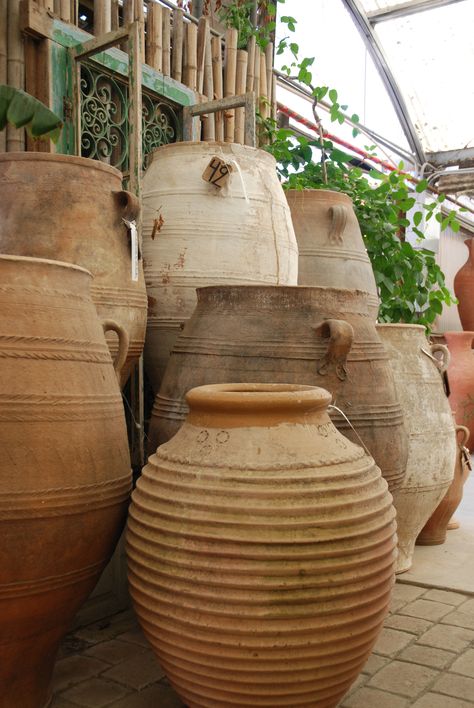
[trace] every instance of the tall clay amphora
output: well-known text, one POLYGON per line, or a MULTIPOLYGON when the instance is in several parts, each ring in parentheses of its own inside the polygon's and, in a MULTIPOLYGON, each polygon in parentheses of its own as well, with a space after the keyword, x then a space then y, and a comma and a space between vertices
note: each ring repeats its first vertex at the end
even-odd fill
POLYGON ((357 289, 369 292, 369 309, 375 321, 378 313, 379 305, 378 292, 370 260, 367 253, 351 199, 343 193, 328 190, 307 189, 303 190, 289 190, 285 192, 290 209, 298 245, 299 255, 298 284, 306 286, 327 286, 339 288, 357 289))
POLYGON ((474 331, 462 332, 453 332, 445 332, 445 337, 451 356, 447 372, 450 392, 449 401, 457 424, 467 427, 470 432, 468 447, 470 451, 474 452, 474 352, 472 348, 474 340, 474 331))
POLYGON ((474 265, 473 261, 474 255, 472 248, 472 239, 467 239, 464 242, 468 249, 468 259, 456 274, 454 280, 454 292, 459 301, 457 306, 460 319, 464 330, 469 331, 474 331, 474 265))
POLYGON ((169 439, 180 427, 186 414, 185 395, 190 388, 203 384, 254 381, 265 383, 299 383, 327 388, 333 395, 333 401, 337 408, 331 410, 331 417, 337 428, 358 445, 364 443, 392 490, 400 486, 405 472, 408 442, 389 359, 375 328, 375 324, 367 309, 367 293, 322 287, 215 286, 198 290, 198 306, 174 346, 159 395, 155 399, 149 432, 150 448, 169 439))
POLYGON ((462 500, 463 494, 463 487, 470 473, 470 461, 469 452, 465 446, 469 437, 469 430, 463 426, 456 426, 457 442, 456 462, 454 473, 454 477, 444 497, 434 511, 418 536, 416 541, 417 545, 437 545, 442 544, 446 541, 447 530, 450 528, 456 528, 459 526, 450 526, 450 522, 458 524, 458 522, 451 522, 452 517, 462 500))
MULTIPOLYGON (((138 200, 129 192, 122 190, 122 175, 117 169, 96 160, 64 155, 36 152, 0 153, 0 253, 65 261, 84 267, 95 276, 90 290, 100 319, 113 319, 127 331, 130 343, 126 364, 122 369, 121 382, 123 387, 142 351, 145 337, 147 302, 142 263, 140 259, 132 264, 131 241, 127 227, 122 218, 132 220, 139 214, 138 200), (137 269, 132 276, 132 266, 137 269)), ((113 358, 118 353, 118 341, 116 335, 110 332, 106 337, 113 358)))
POLYGON ((149 313, 145 351, 145 368, 153 389, 157 393, 173 345, 184 324, 191 315, 196 304, 195 288, 207 285, 224 284, 266 284, 297 285, 298 251, 289 209, 277 176, 275 159, 265 151, 238 144, 210 142, 181 142, 160 147, 156 150, 143 182, 143 247, 146 283, 149 300, 149 313), (202 174, 214 157, 223 160, 232 170, 228 184, 221 188, 203 180, 202 174))
MULTIPOLYGON (((91 277, 85 269, 56 261, 0 256, 0 490, 0 708, 43 708, 50 698, 50 682, 56 651, 78 608, 88 596, 112 554, 124 524, 131 483, 128 443, 120 390, 102 328, 89 292, 91 277)), ((104 329, 114 329, 120 336, 118 368, 125 362, 127 335, 115 322, 105 322, 104 329)))
POLYGON ((360 672, 382 627, 394 579, 395 539, 395 514, 387 486, 373 460, 336 430, 326 410, 332 396, 321 388, 293 385, 230 384, 199 387, 187 394, 190 413, 177 435, 151 456, 132 496, 127 533, 130 590, 138 618, 171 683, 189 708, 209 706, 334 707, 360 672))
POLYGON ((456 455, 456 442, 454 422, 440 373, 448 366, 449 353, 445 346, 438 344, 430 345, 426 337, 425 326, 409 324, 378 324, 377 328, 389 354, 394 372, 398 395, 404 414, 409 440, 409 445, 406 475, 400 489, 393 492, 394 504, 397 511, 397 532, 399 553, 397 563, 397 573, 405 572, 411 568, 416 538, 446 492, 453 478, 456 455), (443 352, 443 361, 438 363, 432 358, 435 351, 443 352))

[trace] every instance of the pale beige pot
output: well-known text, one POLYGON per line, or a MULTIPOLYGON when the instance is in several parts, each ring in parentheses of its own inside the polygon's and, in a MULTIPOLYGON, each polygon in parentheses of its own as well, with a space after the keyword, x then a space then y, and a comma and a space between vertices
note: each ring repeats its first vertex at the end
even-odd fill
POLYGON ((150 457, 134 492, 129 515, 127 539, 130 588, 137 616, 171 683, 189 708, 244 707, 333 708, 362 669, 382 627, 394 579, 395 539, 395 514, 386 484, 372 458, 337 431, 326 412, 332 396, 322 388, 280 384, 223 384, 195 388, 187 394, 190 413, 176 436, 150 457))
POLYGON ((160 147, 156 150, 143 182, 143 248, 149 307, 145 356, 146 372, 156 394, 175 340, 196 305, 196 287, 218 284, 244 284, 297 285, 298 251, 289 209, 277 176, 275 159, 263 150, 231 143, 181 142, 160 147), (223 159, 234 167, 228 186, 220 190, 202 179, 203 172, 214 155, 223 159))
POLYGON ((369 293, 369 311, 376 320, 380 303, 376 284, 370 260, 367 253, 351 199, 346 194, 329 190, 306 189, 304 190, 289 190, 285 192, 290 209, 299 251, 299 261, 298 284, 306 286, 325 286, 339 288, 358 289, 369 293))
POLYGON ((447 367, 449 355, 447 348, 438 344, 430 345, 425 334, 425 328, 420 325, 390 324, 378 324, 377 328, 389 354, 394 371, 398 395, 404 414, 409 440, 409 449, 406 474, 400 489, 393 492, 394 504, 397 511, 397 533, 399 541, 399 557, 397 563, 397 574, 406 571, 411 568, 416 538, 445 494, 453 478, 456 458, 456 440, 454 423, 449 403, 445 394, 440 372, 447 367), (435 351, 442 351, 443 359, 437 364, 432 357, 435 351))

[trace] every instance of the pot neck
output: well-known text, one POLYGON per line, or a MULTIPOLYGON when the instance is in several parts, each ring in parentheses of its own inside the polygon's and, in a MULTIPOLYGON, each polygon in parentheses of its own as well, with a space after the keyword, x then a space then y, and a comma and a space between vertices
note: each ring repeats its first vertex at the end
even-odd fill
POLYGON ((472 348, 472 344, 474 340, 474 332, 445 332, 445 338, 449 349, 454 350, 469 350, 472 348))

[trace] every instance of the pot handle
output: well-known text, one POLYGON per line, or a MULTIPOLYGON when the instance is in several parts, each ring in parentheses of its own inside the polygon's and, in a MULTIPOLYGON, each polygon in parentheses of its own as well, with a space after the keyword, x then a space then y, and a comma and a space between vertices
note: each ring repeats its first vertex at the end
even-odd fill
POLYGON ((119 324, 113 320, 105 320, 101 322, 105 334, 106 332, 111 330, 116 332, 119 340, 118 345, 118 352, 114 362, 113 363, 114 368, 117 378, 120 383, 120 375, 126 361, 129 347, 129 337, 127 331, 119 324))
POLYGON ((460 425, 456 425, 455 428, 455 432, 459 447, 461 448, 465 447, 467 443, 470 436, 470 431, 467 427, 460 425), (458 439, 458 433, 462 433, 463 436, 461 440, 458 439))
POLYGON ((343 245, 343 233, 345 229, 347 221, 347 208, 343 205, 335 205, 330 207, 328 211, 331 218, 331 223, 328 236, 329 242, 335 245, 343 245))
POLYGON ((126 190, 121 190, 117 191, 113 191, 113 195, 122 217, 130 221, 136 220, 140 213, 140 202, 137 196, 126 190))
POLYGON ((334 367, 338 378, 343 382, 347 377, 347 370, 346 368, 347 356, 352 346, 354 335, 353 327, 347 322, 343 320, 333 319, 328 319, 313 327, 315 333, 329 339, 328 347, 325 355, 318 363, 317 372, 321 375, 326 375, 329 371, 331 367, 334 367))
POLYGON ((449 351, 447 347, 442 344, 436 343, 431 345, 430 350, 434 361, 440 373, 443 374, 447 369, 449 365, 451 356, 449 351), (443 354, 442 358, 438 359, 434 357, 434 353, 439 351, 443 354))

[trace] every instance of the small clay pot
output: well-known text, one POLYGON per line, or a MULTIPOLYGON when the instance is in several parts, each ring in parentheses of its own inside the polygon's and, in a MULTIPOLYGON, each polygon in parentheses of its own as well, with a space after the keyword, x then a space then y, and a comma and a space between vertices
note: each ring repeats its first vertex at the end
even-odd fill
POLYGON ((325 390, 309 386, 282 384, 232 384, 203 386, 188 392, 189 416, 175 437, 151 455, 133 494, 128 523, 127 542, 130 588, 137 616, 172 685, 189 708, 208 706, 332 708, 336 706, 363 666, 382 628, 394 580, 395 516, 387 486, 372 458, 342 435, 332 423, 326 410, 332 396, 325 390))
POLYGON ((469 454, 465 446, 470 434, 468 429, 463 426, 456 426, 457 442, 458 447, 457 451, 454 478, 446 494, 425 525, 419 535, 416 541, 417 545, 439 545, 445 542, 452 516, 455 512, 461 502, 463 495, 463 487, 469 475, 470 471, 469 467, 466 463, 466 454, 469 454))
POLYGON ((474 353, 472 346, 474 339, 474 331, 458 332, 450 331, 445 333, 445 337, 451 355, 451 359, 447 371, 447 375, 450 391, 449 402, 457 424, 467 427, 470 432, 468 446, 470 451, 474 451, 474 353))
POLYGON ((472 247, 472 240, 471 238, 464 241, 469 253, 467 260, 456 274, 454 278, 454 291, 458 301, 458 313, 464 330, 469 331, 474 331, 474 261, 473 263, 474 253, 472 247))

